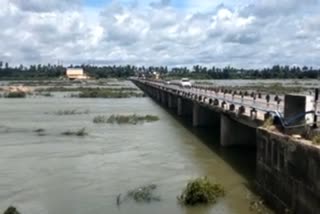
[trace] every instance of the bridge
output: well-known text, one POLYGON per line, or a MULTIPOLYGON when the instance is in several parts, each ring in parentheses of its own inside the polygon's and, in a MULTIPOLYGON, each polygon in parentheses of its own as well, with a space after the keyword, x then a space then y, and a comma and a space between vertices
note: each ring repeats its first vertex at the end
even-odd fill
POLYGON ((177 115, 189 119, 194 127, 212 127, 216 130, 220 130, 220 145, 224 147, 238 145, 252 146, 256 147, 256 183, 264 200, 274 208, 277 213, 285 213, 289 210, 293 213, 315 214, 320 212, 320 146, 313 145, 311 141, 293 138, 291 134, 302 134, 307 126, 317 127, 318 115, 317 109, 318 101, 318 89, 314 97, 305 95, 287 95, 280 97, 257 93, 251 93, 218 88, 196 86, 189 88, 183 88, 173 84, 168 84, 164 82, 133 78, 131 80, 144 92, 163 106, 173 110, 177 115), (271 117, 279 130, 266 129, 261 126, 271 117))
POLYGON ((315 119, 314 100, 309 96, 287 95, 285 98, 281 97, 258 93, 250 93, 225 89, 195 86, 190 88, 181 87, 177 85, 167 84, 164 82, 139 79, 132 79, 132 81, 148 95, 166 107, 174 110, 179 116, 188 118, 191 120, 194 127, 207 127, 211 126, 220 129, 220 144, 224 146, 237 145, 243 144, 252 145, 256 144, 256 129, 264 124, 265 121, 272 116, 277 118, 279 124, 289 132, 289 130, 299 134, 298 127, 305 127, 305 120, 313 122, 315 119), (301 114, 306 112, 310 113, 309 115, 301 114), (232 129, 232 135, 229 134, 232 129), (290 124, 287 122, 291 120, 290 124))

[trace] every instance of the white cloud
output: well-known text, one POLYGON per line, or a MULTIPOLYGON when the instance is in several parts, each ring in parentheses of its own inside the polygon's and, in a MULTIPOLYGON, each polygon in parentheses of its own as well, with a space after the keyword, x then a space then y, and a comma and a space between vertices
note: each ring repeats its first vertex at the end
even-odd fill
POLYGON ((220 5, 220 1, 199 1, 187 0, 187 10, 170 6, 169 1, 159 1, 145 0, 136 5, 127 0, 125 5, 119 1, 115 1, 102 9, 81 6, 78 0, 61 1, 57 0, 42 1, 38 0, 23 1, 19 0, 0 0, 1 5, 0 12, 0 51, 0 60, 7 60, 12 64, 28 63, 54 63, 58 60, 62 60, 67 63, 85 63, 92 62, 113 64, 166 65, 170 66, 199 64, 223 66, 228 65, 247 67, 261 67, 278 63, 283 64, 304 64, 319 66, 320 62, 315 60, 320 53, 320 19, 316 12, 319 7, 314 0, 307 0, 306 5, 302 6, 297 0, 284 0, 285 4, 281 1, 270 0, 263 0, 249 6, 243 3, 240 8, 230 3, 228 7, 220 5), (191 11, 192 7, 199 8, 191 11))

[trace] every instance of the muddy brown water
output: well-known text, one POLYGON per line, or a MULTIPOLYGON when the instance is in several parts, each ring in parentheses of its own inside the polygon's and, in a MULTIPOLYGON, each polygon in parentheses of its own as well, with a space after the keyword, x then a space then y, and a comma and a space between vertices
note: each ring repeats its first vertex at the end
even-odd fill
POLYGON ((23 99, 0 99, 0 213, 10 205, 14 205, 24 214, 99 214, 103 213, 158 214, 168 213, 187 214, 208 214, 212 213, 231 214, 241 214, 256 213, 249 210, 250 202, 255 196, 248 186, 254 181, 255 154, 254 150, 239 148, 224 149, 219 146, 219 140, 215 130, 197 131, 191 128, 188 122, 182 121, 169 112, 165 110, 148 98, 112 99, 87 99, 52 97, 39 97, 23 99), (226 187, 226 196, 218 201, 214 206, 200 206, 192 208, 183 207, 177 203, 176 197, 182 190, 189 180, 200 176, 207 176, 226 187), (151 114, 160 116, 160 121, 136 125, 93 124, 92 120, 94 116, 101 115, 121 114, 123 113, 151 114), (124 194, 129 190, 147 184, 158 184, 157 194, 161 196, 162 201, 146 204, 136 203, 128 201, 117 206, 116 199, 118 194, 124 194), (77 130, 84 127, 90 134, 86 137, 64 136, 60 134, 67 130, 77 130), (90 114, 57 116, 54 112, 71 109, 88 110, 90 114), (39 136, 34 130, 45 129, 43 136, 39 136))

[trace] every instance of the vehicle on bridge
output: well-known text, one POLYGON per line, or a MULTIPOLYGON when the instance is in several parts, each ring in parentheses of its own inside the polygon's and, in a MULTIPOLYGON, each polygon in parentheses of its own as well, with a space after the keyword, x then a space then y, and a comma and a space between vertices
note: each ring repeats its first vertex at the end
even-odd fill
POLYGON ((179 84, 181 88, 182 87, 191 88, 192 86, 191 82, 190 82, 189 78, 182 78, 179 84))

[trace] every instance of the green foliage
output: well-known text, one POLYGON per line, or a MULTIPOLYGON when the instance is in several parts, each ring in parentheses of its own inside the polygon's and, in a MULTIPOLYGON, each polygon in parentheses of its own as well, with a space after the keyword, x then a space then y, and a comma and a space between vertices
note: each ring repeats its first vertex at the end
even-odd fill
POLYGON ((27 94, 25 92, 19 91, 15 91, 17 92, 9 92, 4 95, 4 97, 9 98, 25 98, 27 94))
POLYGON ((81 128, 83 129, 80 129, 76 131, 67 131, 62 133, 62 135, 71 136, 85 136, 89 134, 87 133, 85 128, 81 128))
POLYGON ((20 214, 20 212, 14 207, 10 206, 4 213, 5 214, 20 214))
POLYGON ((218 198, 223 196, 225 195, 225 191, 223 187, 219 184, 212 183, 207 177, 202 177, 204 178, 198 178, 194 180, 189 182, 183 192, 179 197, 178 195, 178 201, 183 204, 186 205, 209 204, 213 204, 216 203, 218 198))
POLYGON ((136 124, 146 122, 151 122, 158 121, 159 119, 159 117, 154 115, 148 115, 142 116, 134 114, 130 115, 112 115, 108 117, 104 116, 98 116, 93 119, 93 122, 96 123, 106 123, 115 124, 113 123, 122 124, 136 124))
MULTIPOLYGON (((273 67, 261 69, 248 69, 236 68, 229 66, 223 68, 211 67, 206 67, 198 65, 193 66, 193 68, 181 67, 175 67, 169 70, 167 67, 163 66, 155 67, 156 66, 144 67, 145 66, 139 67, 130 65, 122 66, 103 66, 81 65, 75 66, 71 65, 68 67, 82 67, 88 75, 94 78, 111 78, 124 79, 136 75, 152 77, 153 72, 158 72, 163 77, 167 79, 174 79, 184 77, 188 77, 194 79, 283 79, 294 78, 298 79, 307 78, 312 79, 319 78, 320 69, 310 67, 286 66, 274 65, 273 67)), ((15 80, 37 79, 41 80, 46 79, 56 79, 65 75, 66 68, 60 65, 32 65, 28 67, 22 65, 19 67, 11 67, 6 62, 6 66, 0 68, 0 79, 15 80)))

